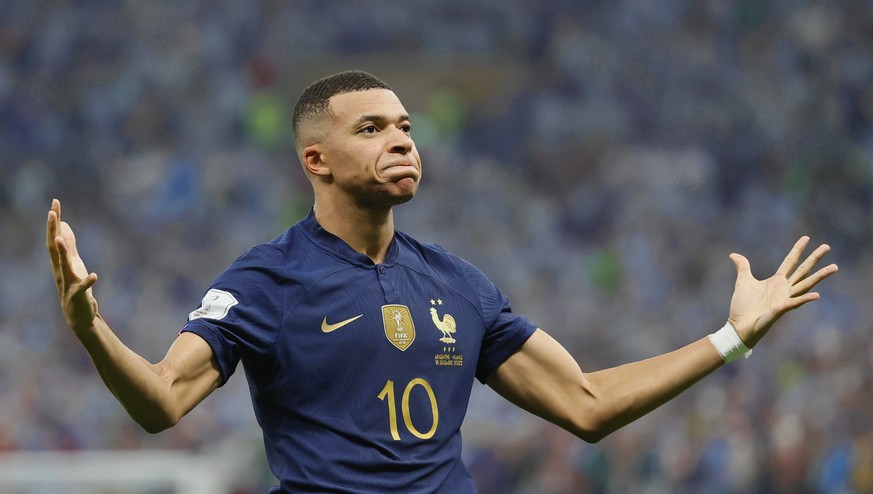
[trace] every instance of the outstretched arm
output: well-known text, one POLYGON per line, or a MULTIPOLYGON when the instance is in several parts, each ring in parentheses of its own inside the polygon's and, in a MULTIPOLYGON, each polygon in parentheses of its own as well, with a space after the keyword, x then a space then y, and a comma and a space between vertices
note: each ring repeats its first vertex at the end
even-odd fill
MULTIPOLYGON (((722 365, 724 361, 708 338, 704 337, 680 349, 645 360, 591 373, 583 372, 573 357, 556 341, 541 330, 537 330, 525 344, 502 364, 488 377, 487 384, 515 404, 564 428, 586 441, 594 442, 662 405, 722 365)), ((754 279, 747 259, 739 254, 730 254, 737 270, 737 278, 731 302, 728 320, 746 346, 752 349, 783 314, 819 298, 817 293, 811 291, 820 281, 838 270, 834 263, 812 273, 813 268, 830 248, 823 244, 798 266, 809 239, 803 236, 794 246, 773 276, 764 280, 754 279)))
POLYGON ((210 346, 197 335, 182 333, 171 346, 163 360, 156 364, 151 364, 122 343, 99 314, 97 302, 93 295, 92 287, 98 280, 96 273, 89 273, 77 250, 75 237, 69 225, 61 220, 61 206, 59 200, 53 200, 46 227, 46 242, 51 262, 52 270, 65 320, 85 348, 106 385, 126 409, 133 419, 149 432, 158 432, 171 426, 216 388, 220 379, 210 346))

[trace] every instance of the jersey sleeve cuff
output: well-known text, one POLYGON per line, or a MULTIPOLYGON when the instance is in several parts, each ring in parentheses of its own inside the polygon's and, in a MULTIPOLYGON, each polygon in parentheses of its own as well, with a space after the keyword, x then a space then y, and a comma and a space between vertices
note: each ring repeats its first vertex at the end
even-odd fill
POLYGON ((233 349, 229 347, 225 339, 221 337, 215 329, 199 320, 187 322, 180 331, 180 334, 184 332, 192 333, 202 338, 211 347, 220 375, 220 380, 219 387, 223 386, 234 372, 236 365, 229 364, 228 361, 238 362, 233 356, 233 349))
POLYGON ((519 317, 519 321, 523 321, 524 327, 514 335, 497 344, 488 355, 488 357, 479 362, 476 373, 476 378, 484 385, 491 372, 495 369, 514 353, 530 338, 537 328, 529 321, 523 317, 519 317))

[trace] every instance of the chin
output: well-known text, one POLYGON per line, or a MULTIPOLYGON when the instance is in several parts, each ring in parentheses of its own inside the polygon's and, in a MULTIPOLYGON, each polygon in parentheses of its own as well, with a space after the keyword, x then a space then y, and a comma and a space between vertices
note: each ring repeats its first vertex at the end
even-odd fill
POLYGON ((403 204, 411 200, 415 195, 417 187, 413 188, 384 187, 375 192, 371 192, 365 196, 362 196, 360 203, 363 207, 380 209, 385 208, 390 208, 397 205, 403 204))
POLYGON ((418 188, 418 182, 410 178, 406 178, 397 182, 386 188, 387 194, 393 198, 395 204, 401 204, 409 201, 416 195, 418 188))
POLYGON ((415 189, 410 191, 407 191, 390 194, 388 199, 392 205, 397 205, 402 204, 408 202, 413 199, 416 193, 415 189))
POLYGON ((412 200, 415 194, 413 194, 415 193, 400 197, 399 196, 395 202, 395 205, 403 204, 412 200))

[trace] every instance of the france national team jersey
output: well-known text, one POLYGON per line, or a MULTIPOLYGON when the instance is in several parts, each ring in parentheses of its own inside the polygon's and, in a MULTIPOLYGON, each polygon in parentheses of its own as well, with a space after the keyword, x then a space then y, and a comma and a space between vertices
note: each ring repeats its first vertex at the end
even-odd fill
POLYGON ((535 327, 525 318, 511 313, 508 300, 478 269, 437 246, 422 244, 397 231, 384 263, 377 265, 319 226, 311 214, 271 242, 254 247, 219 276, 182 330, 199 335, 212 347, 224 384, 241 359, 247 376, 256 415, 263 430, 269 465, 280 482, 279 492, 418 493, 473 493, 476 485, 461 461, 460 427, 466 411, 474 377, 481 381, 533 334, 535 327))

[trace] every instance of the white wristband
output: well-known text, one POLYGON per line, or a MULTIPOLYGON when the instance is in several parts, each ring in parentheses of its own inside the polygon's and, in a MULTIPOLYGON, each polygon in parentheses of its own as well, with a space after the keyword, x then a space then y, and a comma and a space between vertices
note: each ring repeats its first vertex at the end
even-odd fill
POLYGON ((751 355, 752 350, 746 347, 731 324, 728 321, 721 329, 707 336, 724 361, 729 363, 743 355, 746 359, 751 355))

